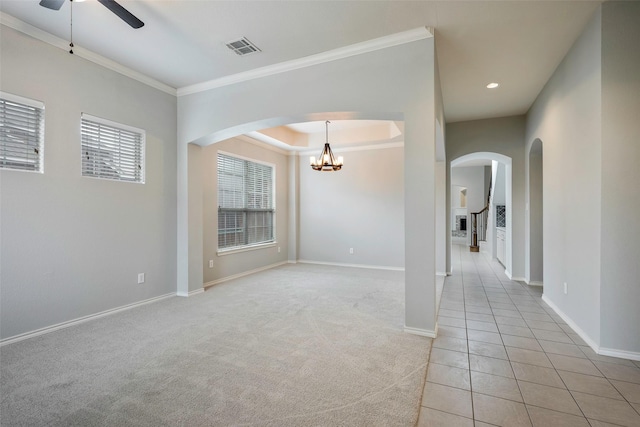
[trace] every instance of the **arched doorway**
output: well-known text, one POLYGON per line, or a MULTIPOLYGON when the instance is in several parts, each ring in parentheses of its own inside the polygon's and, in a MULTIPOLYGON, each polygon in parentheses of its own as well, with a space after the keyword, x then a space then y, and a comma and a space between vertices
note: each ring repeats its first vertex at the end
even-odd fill
MULTIPOLYGON (((512 275, 512 249, 513 221, 512 198, 512 158, 501 154, 490 152, 479 152, 467 154, 451 161, 451 170, 449 175, 453 176, 453 168, 480 166, 486 167, 491 164, 491 192, 492 196, 489 202, 489 219, 487 224, 486 251, 494 258, 499 260, 505 266, 505 273, 510 279, 512 275)), ((483 200, 482 208, 486 202, 486 188, 481 195, 483 200)), ((471 195, 468 188, 466 198, 469 204, 471 195)), ((451 187, 451 199, 456 198, 451 187)), ((454 223, 451 223, 450 231, 454 229, 454 223)), ((449 219, 451 221, 452 214, 450 210, 449 219)), ((470 214, 474 208, 468 208, 470 214)), ((467 218, 468 227, 471 223, 467 218)), ((451 252, 451 245, 447 249, 451 252)), ((450 205, 447 209, 452 209, 450 205)))
POLYGON ((528 230, 527 261, 525 268, 525 279, 528 284, 542 286, 543 282, 543 145, 541 139, 536 139, 531 145, 528 156, 528 188, 527 215, 526 219, 528 223, 527 232, 528 230))

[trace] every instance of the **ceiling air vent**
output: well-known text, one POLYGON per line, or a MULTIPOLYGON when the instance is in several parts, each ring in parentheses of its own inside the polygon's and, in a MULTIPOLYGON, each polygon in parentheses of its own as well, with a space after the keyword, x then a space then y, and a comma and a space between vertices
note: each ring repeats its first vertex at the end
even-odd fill
POLYGON ((242 56, 261 51, 261 50, 247 39, 248 38, 243 37, 243 38, 226 43, 226 46, 233 51, 238 55, 242 56))

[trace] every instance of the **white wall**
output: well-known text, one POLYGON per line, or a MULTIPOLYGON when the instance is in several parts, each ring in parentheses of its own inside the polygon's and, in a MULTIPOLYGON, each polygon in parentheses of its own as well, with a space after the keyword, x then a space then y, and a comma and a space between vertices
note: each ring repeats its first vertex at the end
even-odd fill
MULTIPOLYGON (((471 213, 478 212, 484 208, 486 203, 485 183, 484 182, 485 175, 484 166, 474 166, 470 167, 455 167, 451 168, 451 184, 452 188, 463 187, 467 188, 467 206, 466 210, 467 216, 467 244, 471 244, 472 228, 472 218, 471 213)), ((452 198, 455 202, 452 200, 453 207, 460 206, 459 196, 459 192, 452 191, 452 198)), ((453 230, 455 227, 455 218, 458 214, 455 209, 452 209, 451 221, 453 230)))
POLYGON ((524 230, 525 208, 524 137, 525 119, 523 115, 503 118, 460 122, 447 124, 447 161, 449 166, 453 160, 465 155, 478 152, 490 152, 500 154, 512 158, 512 187, 511 191, 512 197, 512 258, 511 263, 507 262, 511 267, 510 273, 514 279, 524 279, 524 230))
POLYGON ((605 2, 602 7, 602 151, 601 249, 602 259, 601 282, 601 346, 608 349, 616 349, 632 352, 640 359, 640 287, 640 265, 638 254, 640 238, 640 168, 638 164, 640 155, 640 2, 605 2))
POLYGON ((434 40, 430 38, 297 70, 178 97, 178 289, 187 289, 190 285, 188 267, 190 257, 204 258, 188 251, 189 227, 198 226, 189 222, 187 144, 194 141, 204 145, 252 130, 299 121, 306 118, 326 119, 337 118, 380 118, 405 120, 404 178, 405 270, 405 320, 408 330, 418 333, 433 334, 435 329, 435 211, 435 119, 442 116, 442 106, 436 95, 436 78, 434 64, 434 40))
MULTIPOLYGON (((493 177, 492 165, 488 165, 484 166, 484 174, 485 172, 484 181, 485 186, 484 190, 484 194, 487 195, 489 194, 493 185, 492 177, 493 177)), ((485 199, 485 203, 487 203, 486 197, 485 199)))
POLYGON ((345 165, 340 172, 323 173, 312 170, 308 165, 300 169, 300 235, 299 260, 381 267, 404 268, 404 147, 395 148, 369 149, 336 153, 344 156, 345 165), (354 248, 354 254, 349 253, 350 248, 354 248))
POLYGON ((45 104, 44 174, 0 170, 0 226, 1 240, 0 289, 1 337, 5 338, 169 293, 175 293, 176 269, 176 98, 3 26, 0 30, 0 90, 41 101, 45 104), (83 112, 146 130, 146 184, 137 184, 85 178, 80 175, 80 116, 83 112), (146 283, 137 285, 137 274, 146 273, 146 283))
POLYGON ((233 138, 205 147, 201 149, 202 172, 200 176, 203 226, 203 255, 197 264, 199 269, 203 272, 203 280, 205 284, 252 270, 273 265, 287 261, 289 240, 288 235, 289 198, 288 193, 289 188, 288 155, 280 150, 268 148, 257 142, 251 143, 239 138, 233 138), (218 151, 237 155, 244 158, 261 162, 267 162, 275 167, 275 207, 276 211, 275 236, 276 243, 272 246, 265 247, 234 253, 228 253, 218 256, 217 252, 218 236, 217 157, 218 151), (213 267, 209 268, 209 260, 213 260, 213 267))
POLYGON ((542 140, 543 154, 544 293, 545 297, 570 319, 596 344, 600 342, 601 210, 602 147, 601 142, 601 51, 600 12, 598 11, 556 70, 528 113, 526 135, 527 151, 536 138, 542 140), (568 283, 568 295, 563 293, 563 282, 568 283))

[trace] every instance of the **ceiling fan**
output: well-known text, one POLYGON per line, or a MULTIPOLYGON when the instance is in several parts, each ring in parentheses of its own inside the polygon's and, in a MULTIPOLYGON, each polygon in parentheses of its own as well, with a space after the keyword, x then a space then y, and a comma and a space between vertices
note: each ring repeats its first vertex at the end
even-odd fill
MULTIPOLYGON (((103 5, 133 28, 136 29, 143 27, 144 23, 135 16, 114 0, 97 0, 103 5)), ((54 10, 59 10, 63 4, 65 0, 41 0, 39 4, 46 8, 54 10)))

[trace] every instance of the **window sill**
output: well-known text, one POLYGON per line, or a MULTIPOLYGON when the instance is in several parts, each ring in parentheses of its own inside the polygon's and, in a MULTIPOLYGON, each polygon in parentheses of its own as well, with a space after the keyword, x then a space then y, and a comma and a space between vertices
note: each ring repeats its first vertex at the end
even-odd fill
POLYGON ((273 247, 277 245, 277 241, 271 242, 258 244, 239 247, 227 249, 217 250, 217 256, 224 256, 244 252, 273 247))

